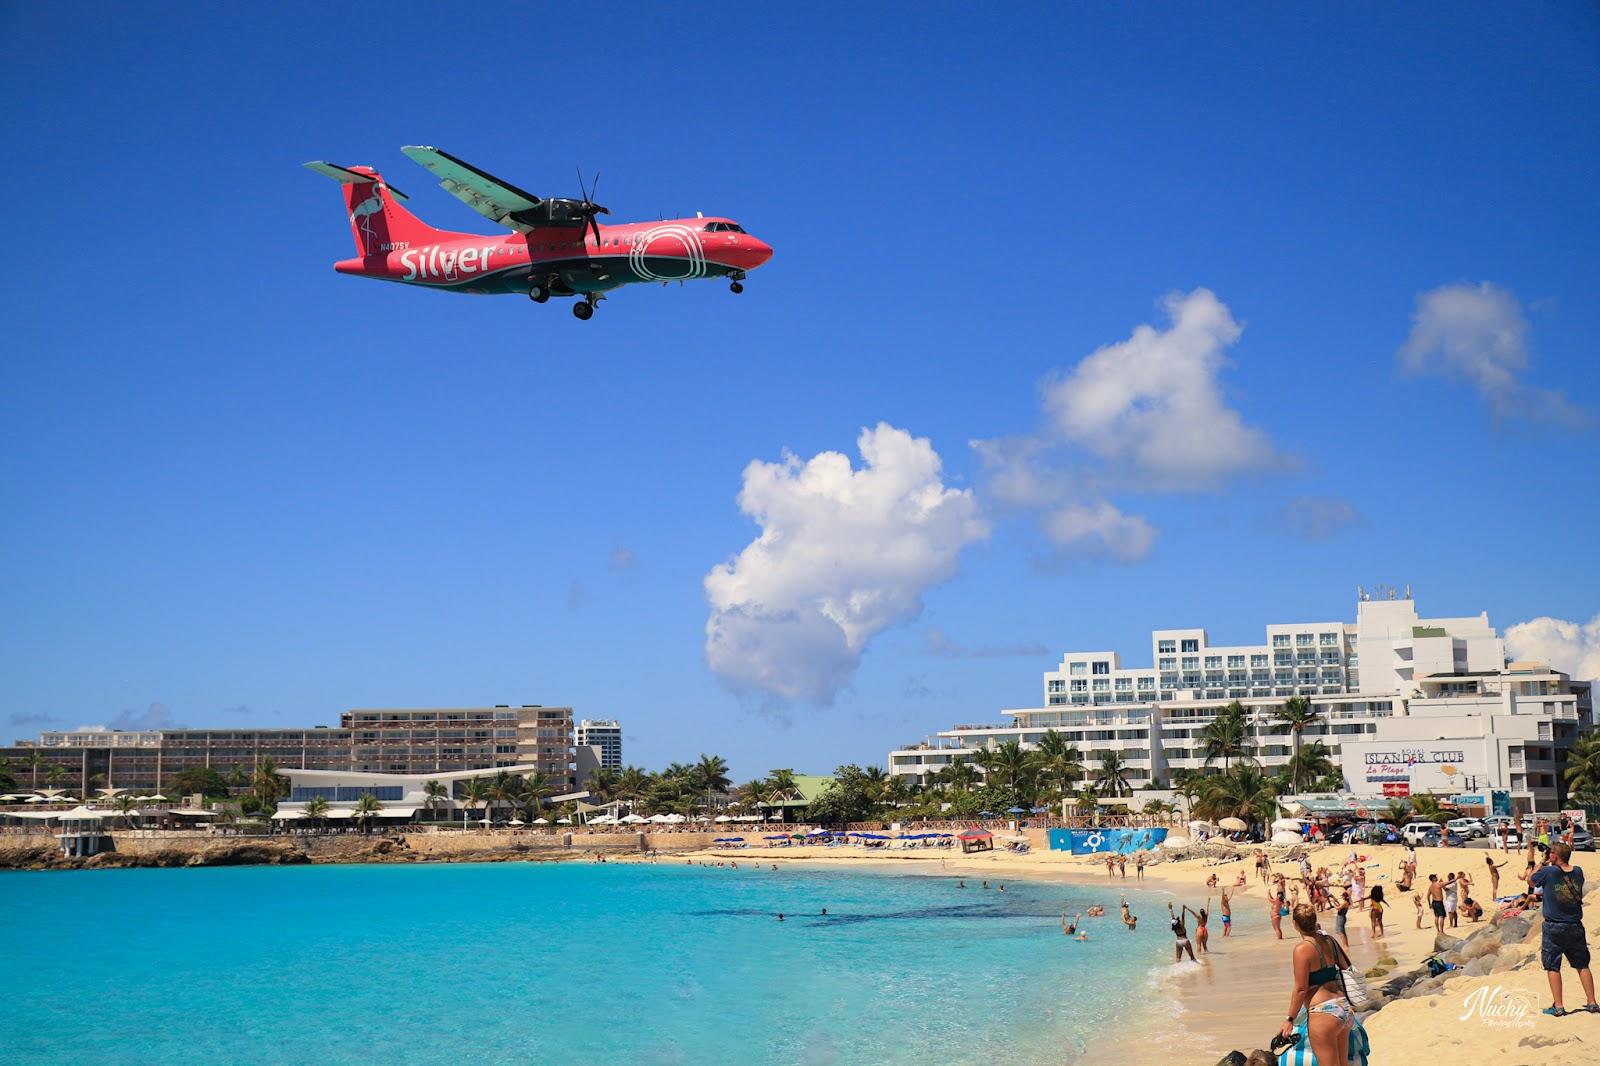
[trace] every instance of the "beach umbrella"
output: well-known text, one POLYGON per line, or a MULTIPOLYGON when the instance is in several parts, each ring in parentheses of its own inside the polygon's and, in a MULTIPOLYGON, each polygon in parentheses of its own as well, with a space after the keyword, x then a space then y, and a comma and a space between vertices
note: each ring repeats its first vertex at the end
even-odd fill
POLYGON ((770 840, 781 840, 788 839, 788 834, 772 834, 764 837, 763 839, 770 840))
POLYGON ((571 818, 567 817, 563 817, 558 819, 557 820, 557 824, 567 825, 571 825, 571 818))
POLYGON ((1236 817, 1228 817, 1220 820, 1218 824, 1221 828, 1232 831, 1243 831, 1248 828, 1247 824, 1243 820, 1236 817))
POLYGON ((519 827, 527 824, 522 820, 513 818, 506 823, 508 826, 519 827))
POLYGON ((549 824, 549 820, 543 817, 540 817, 533 820, 532 824, 543 825, 549 824))
POLYGON ((1294 819, 1286 818, 1280 818, 1272 823, 1271 829, 1299 833, 1302 829, 1302 823, 1294 819))
POLYGON ((730 822, 734 820, 731 816, 725 815, 718 815, 714 820, 715 822, 720 823, 730 822))
POLYGON ((169 798, 163 795, 158 794, 147 797, 148 800, 156 802, 167 802, 169 798))
POLYGON ((1170 834, 1162 841, 1161 846, 1168 849, 1175 849, 1190 846, 1191 840, 1187 836, 1170 834))
POLYGON ((1017 814, 1030 813, 1029 809, 1018 806, 1014 806, 1007 809, 1007 813, 1012 814, 1017 814))
POLYGON ((618 820, 624 823, 631 824, 637 824, 646 822, 647 818, 631 813, 618 820))
POLYGON ((1271 842, 1275 844, 1291 845, 1304 843, 1302 836, 1298 832, 1280 831, 1274 833, 1271 838, 1271 842))

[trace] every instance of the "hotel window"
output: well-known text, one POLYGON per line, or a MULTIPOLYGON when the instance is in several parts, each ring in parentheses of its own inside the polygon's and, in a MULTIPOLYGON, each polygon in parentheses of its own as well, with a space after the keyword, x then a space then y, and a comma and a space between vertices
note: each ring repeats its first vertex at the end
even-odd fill
POLYGON ((1338 635, 1334 633, 1322 633, 1319 638, 1322 646, 1336 646, 1340 643, 1338 635))
POLYGON ((1087 681, 1074 679, 1070 683, 1071 691, 1076 692, 1080 692, 1087 691, 1087 681))
POLYGON ((1198 656, 1189 656, 1183 658, 1182 663, 1183 670, 1198 670, 1200 661, 1198 656))
POLYGON ((1047 692, 1059 692, 1064 690, 1065 686, 1065 682, 1060 679, 1053 679, 1048 682, 1047 692))
POLYGON ((1199 652, 1199 643, 1198 639, 1190 638, 1188 639, 1183 639, 1181 643, 1182 644, 1181 651, 1186 652, 1199 652))
POLYGON ((1075 676, 1081 676, 1087 674, 1087 664, 1082 662, 1074 662, 1070 664, 1069 671, 1070 675, 1075 676))
POLYGON ((1251 665, 1253 668, 1266 667, 1268 664, 1268 656, 1263 653, 1258 654, 1254 653, 1250 656, 1251 665))
POLYGON ((1229 698, 1236 699, 1246 698, 1248 694, 1247 689, 1229 689, 1228 694, 1229 698))
POLYGON ((1287 634, 1274 634, 1272 637, 1272 646, 1275 648, 1285 648, 1290 646, 1290 636, 1287 634))
POLYGON ((1229 655, 1227 658, 1227 665, 1229 669, 1242 668, 1245 666, 1245 655, 1229 655))
POLYGON ((1115 679, 1114 686, 1117 691, 1132 689, 1132 679, 1127 677, 1119 677, 1115 679))
POLYGON ((1092 673, 1096 675, 1108 675, 1110 671, 1110 666, 1109 662, 1101 661, 1097 661, 1092 664, 1092 673))
POLYGON ((1174 657, 1162 657, 1158 663, 1158 669, 1165 671, 1177 670, 1177 659, 1174 657))
POLYGON ((1207 655, 1204 660, 1204 664, 1207 669, 1220 669, 1222 666, 1222 657, 1218 655, 1207 655))
POLYGON ((1169 689, 1162 689, 1159 694, 1159 699, 1166 701, 1172 700, 1174 695, 1173 691, 1169 689))
POLYGON ((1158 653, 1174 653, 1177 649, 1175 640, 1171 639, 1163 639, 1158 642, 1158 653))
POLYGON ((1109 691, 1109 683, 1108 679, 1100 678, 1093 679, 1093 690, 1097 692, 1105 691, 1109 691))
POLYGON ((1274 653, 1274 659, 1275 665, 1281 665, 1292 664, 1293 660, 1293 653, 1288 651, 1278 651, 1274 653))
POLYGON ((1306 633, 1296 634, 1295 642, 1298 647, 1304 647, 1313 645, 1315 639, 1313 634, 1306 633))
POLYGON ((1156 679, 1151 676, 1142 676, 1138 678, 1138 687, 1141 689, 1153 689, 1156 685, 1156 679))

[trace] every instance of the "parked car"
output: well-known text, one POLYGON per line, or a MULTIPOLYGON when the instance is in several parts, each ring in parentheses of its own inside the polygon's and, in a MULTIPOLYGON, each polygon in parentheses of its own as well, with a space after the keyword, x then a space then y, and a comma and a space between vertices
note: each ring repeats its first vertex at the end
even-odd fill
POLYGON ((1349 844, 1360 843, 1366 844, 1393 843, 1400 839, 1398 832, 1392 824, 1381 822, 1364 822, 1350 825, 1341 830, 1338 839, 1339 843, 1349 844))
POLYGON ((1592 852, 1596 851, 1595 839, 1591 832, 1584 828, 1578 827, 1573 830, 1572 844, 1573 850, 1592 852))
POLYGON ((1449 829, 1469 839, 1484 838, 1487 834, 1487 830, 1483 822, 1476 818, 1464 817, 1450 820, 1446 824, 1449 829))
POLYGON ((1438 824, 1430 821, 1413 821, 1404 826, 1401 832, 1401 836, 1405 843, 1415 846, 1437 846, 1437 838, 1430 845, 1425 839, 1431 834, 1436 837, 1440 834, 1440 828, 1438 824))

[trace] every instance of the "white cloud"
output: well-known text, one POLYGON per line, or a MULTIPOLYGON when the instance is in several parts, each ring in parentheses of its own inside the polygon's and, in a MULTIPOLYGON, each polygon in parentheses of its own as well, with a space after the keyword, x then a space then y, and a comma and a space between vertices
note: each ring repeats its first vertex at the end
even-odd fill
POLYGON ((1409 335, 1397 354, 1402 369, 1411 374, 1429 374, 1465 380, 1486 400, 1496 420, 1512 419, 1580 424, 1592 421, 1588 413, 1570 403, 1561 392, 1528 385, 1519 376, 1528 369, 1530 326, 1515 295, 1504 289, 1485 281, 1477 285, 1459 284, 1442 286, 1418 296, 1409 335))
POLYGON ((617 547, 611 553, 608 560, 608 568, 613 572, 622 572, 634 569, 637 563, 636 554, 632 549, 625 547, 617 547))
POLYGON ((1600 614, 1596 614, 1588 623, 1566 621, 1545 616, 1511 626, 1505 632, 1504 641, 1512 659, 1541 661, 1579 680, 1600 680, 1600 614))
POLYGON ((1044 514, 1041 522, 1044 532, 1056 547, 1096 555, 1105 555, 1124 562, 1134 562, 1145 558, 1154 545, 1156 529, 1142 516, 1127 515, 1108 501, 1102 499, 1085 504, 1068 504, 1044 514))
POLYGON ((703 581, 711 609, 706 628, 706 658, 711 668, 731 689, 826 704, 850 681, 870 640, 883 629, 919 615, 924 591, 955 576, 960 550, 988 534, 972 493, 943 485, 940 459, 928 440, 882 423, 861 433, 857 441, 863 464, 855 470, 845 454, 825 451, 806 461, 787 453, 779 464, 753 460, 745 469, 738 505, 762 530, 732 561, 714 567, 703 581))
POLYGON ((1228 308, 1211 291, 1201 288, 1187 294, 1171 293, 1162 303, 1171 325, 1165 330, 1142 324, 1126 339, 1096 350, 1068 370, 1047 377, 1042 390, 1046 427, 1031 435, 972 442, 984 469, 984 498, 1002 508, 1033 512, 1044 535, 1059 552, 1095 554, 1129 563, 1143 559, 1152 550, 1158 531, 1144 516, 1127 513, 1106 497, 1116 491, 1165 492, 1216 489, 1238 475, 1290 467, 1293 460, 1277 451, 1264 431, 1250 425, 1226 401, 1220 381, 1227 350, 1242 333, 1228 308))
POLYGON ((1162 304, 1172 323, 1165 331, 1141 324, 1128 339, 1099 349, 1045 385, 1044 407, 1060 439, 1083 447, 1124 472, 1162 488, 1205 488, 1233 475, 1270 468, 1283 464, 1268 438, 1225 402, 1218 379, 1226 349, 1237 341, 1242 331, 1223 302, 1203 287, 1188 294, 1170 294, 1162 304))

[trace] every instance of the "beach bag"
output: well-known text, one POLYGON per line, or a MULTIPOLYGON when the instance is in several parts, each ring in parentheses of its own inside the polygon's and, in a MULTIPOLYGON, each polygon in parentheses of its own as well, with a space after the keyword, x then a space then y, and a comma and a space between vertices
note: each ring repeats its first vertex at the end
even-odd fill
MULTIPOLYGON (((1294 1032, 1297 1038, 1296 1044, 1284 1050, 1277 1058, 1278 1066, 1318 1066, 1317 1058, 1311 1050, 1307 1033, 1307 1014, 1303 1009, 1298 1018, 1294 1032)), ((1350 1066, 1369 1066, 1370 1044, 1361 1022, 1356 1019, 1349 1034, 1347 1048, 1347 1055, 1350 1066)))
POLYGON ((1374 997, 1364 975, 1354 967, 1346 953, 1340 948, 1339 953, 1344 956, 1344 961, 1347 965, 1339 969, 1340 982, 1346 998, 1357 1011, 1370 1009, 1374 1001, 1374 997))

